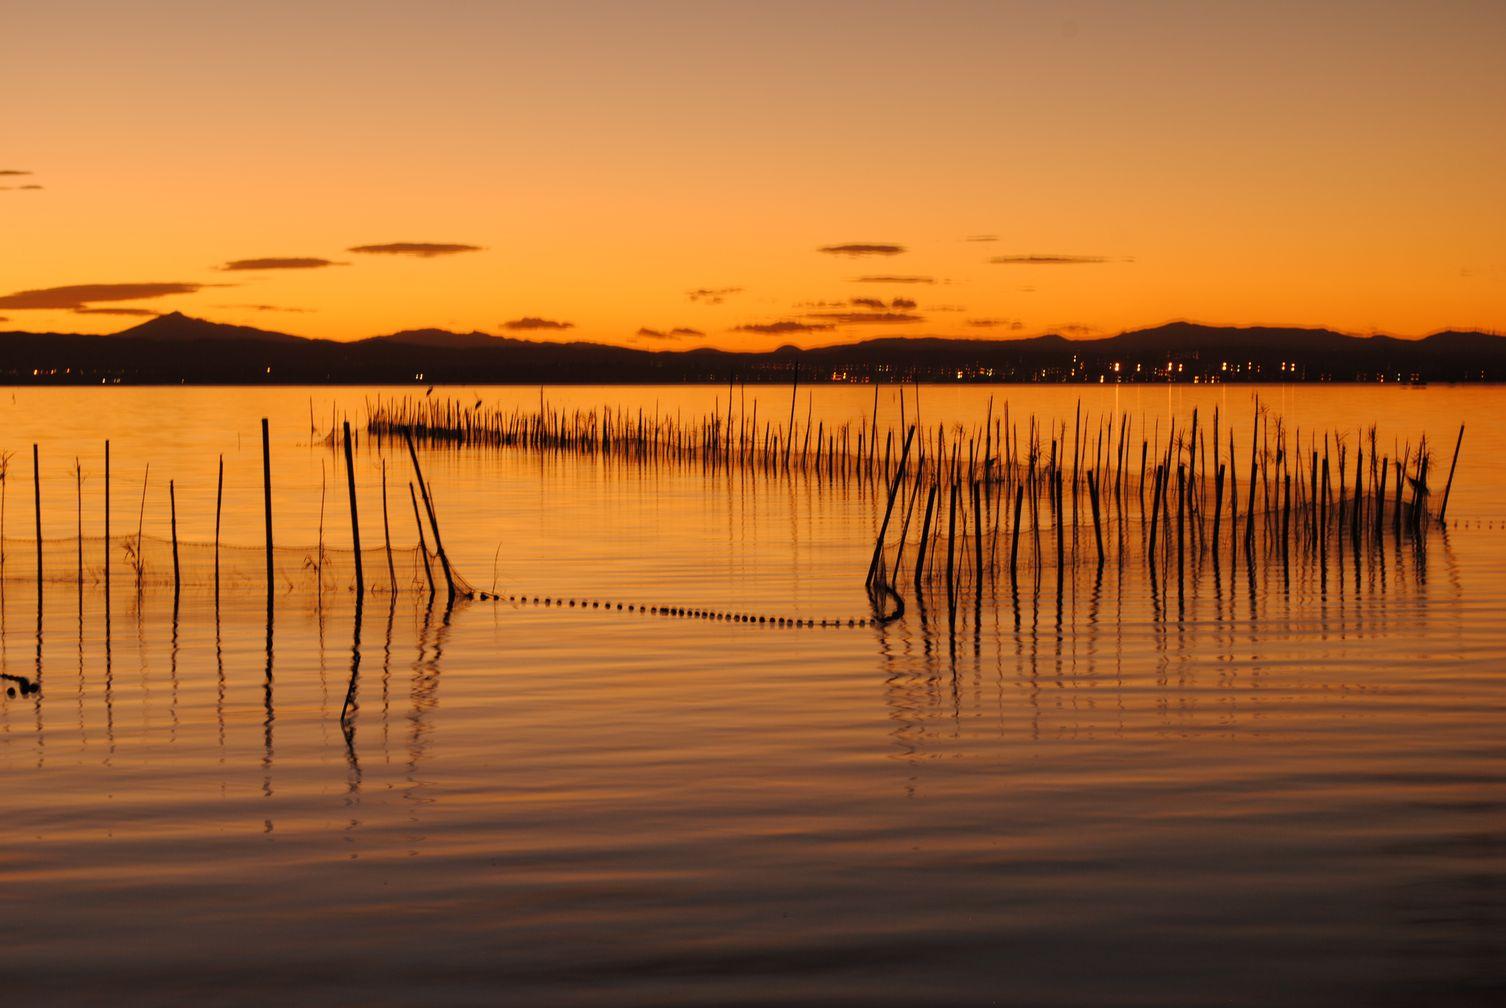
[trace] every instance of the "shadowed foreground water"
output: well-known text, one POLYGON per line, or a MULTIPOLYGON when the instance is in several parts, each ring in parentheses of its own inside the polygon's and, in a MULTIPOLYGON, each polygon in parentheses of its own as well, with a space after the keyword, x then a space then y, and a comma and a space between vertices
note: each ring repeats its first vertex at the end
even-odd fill
MULTIPOLYGON (((554 605, 368 600, 357 617, 351 596, 279 596, 269 634, 264 598, 242 590, 214 599, 117 585, 107 614, 101 592, 49 586, 39 629, 35 591, 4 581, 0 761, 7 801, 0 823, 0 977, 9 1003, 212 1003, 527 1004, 1004 1003, 1043 1005, 1496 1004, 1506 993, 1506 743, 1502 731, 1506 547, 1480 508, 1421 551, 1392 541, 1334 558, 1326 577, 1307 562, 1193 568, 1178 591, 1133 565, 1048 571, 962 614, 956 635, 917 607, 889 627, 791 629, 554 605)), ((586 460, 469 459, 502 496, 472 499, 461 455, 433 458, 436 490, 473 583, 554 595, 784 611, 804 618, 863 614, 861 575, 873 534, 873 492, 708 481, 695 474, 611 477, 586 460)), ((282 448, 307 468, 310 450, 282 448)))

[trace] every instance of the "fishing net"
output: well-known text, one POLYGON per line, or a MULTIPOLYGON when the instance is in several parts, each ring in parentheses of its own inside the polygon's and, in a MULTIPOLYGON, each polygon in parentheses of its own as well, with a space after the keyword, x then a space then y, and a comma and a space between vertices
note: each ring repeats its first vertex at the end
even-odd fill
MULTIPOLYGON (((87 587, 104 586, 107 562, 111 587, 172 588, 176 582, 184 590, 213 590, 217 583, 221 591, 266 590, 266 555, 265 548, 178 541, 176 552, 177 578, 172 540, 146 536, 124 536, 44 539, 41 544, 41 578, 44 584, 82 584, 87 587)), ((272 552, 273 581, 278 594, 353 591, 356 583, 356 551, 328 546, 275 546, 272 552)), ((431 581, 442 594, 447 588, 439 557, 416 546, 388 550, 380 546, 359 552, 367 591, 381 593, 428 593, 431 581)), ((37 541, 6 539, 0 542, 0 578, 9 583, 35 583, 37 579, 37 541)), ((472 587, 452 571, 457 592, 470 595, 472 587)))

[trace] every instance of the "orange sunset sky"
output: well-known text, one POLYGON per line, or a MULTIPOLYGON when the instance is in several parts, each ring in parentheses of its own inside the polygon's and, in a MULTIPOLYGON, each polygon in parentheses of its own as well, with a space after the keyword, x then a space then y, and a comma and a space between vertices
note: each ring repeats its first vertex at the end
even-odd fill
POLYGON ((621 2, 140 2, 52 0, 4 5, 0 85, 0 330, 112 332, 163 310, 341 340, 424 326, 657 347, 806 345, 888 335, 1102 335, 1180 317, 1222 324, 1309 324, 1414 336, 1445 328, 1506 329, 1506 2, 1151 3, 621 2))

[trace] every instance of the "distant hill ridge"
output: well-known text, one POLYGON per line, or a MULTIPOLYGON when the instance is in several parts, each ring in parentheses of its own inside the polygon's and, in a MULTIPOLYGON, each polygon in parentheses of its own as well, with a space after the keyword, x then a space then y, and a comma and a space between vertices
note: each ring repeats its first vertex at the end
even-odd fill
POLYGON ((1305 380, 1506 381, 1506 336, 1474 331, 1441 331, 1420 339, 1351 335, 1323 328, 1211 326, 1179 321, 1102 338, 1069 340, 1057 333, 1025 338, 888 337, 803 349, 788 344, 771 351, 730 351, 707 347, 653 350, 582 341, 558 342, 437 329, 406 330, 346 343, 202 320, 175 311, 109 335, 0 332, 0 381, 112 381, 145 383, 352 382, 408 381, 478 383, 615 383, 725 381, 734 373, 744 381, 789 381, 799 366, 802 380, 1041 381, 1167 380, 1166 362, 1177 362, 1168 377, 1183 380, 1305 380))

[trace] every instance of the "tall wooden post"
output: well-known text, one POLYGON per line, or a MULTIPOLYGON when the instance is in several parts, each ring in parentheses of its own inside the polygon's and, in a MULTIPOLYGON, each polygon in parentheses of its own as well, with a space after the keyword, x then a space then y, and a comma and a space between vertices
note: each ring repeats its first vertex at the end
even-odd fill
POLYGON ((360 535, 351 438, 349 421, 344 421, 342 429, 344 453, 347 471, 347 480, 353 544, 356 582, 356 592, 358 599, 364 597, 364 581, 360 535))
POLYGON ((175 481, 169 480, 170 509, 170 526, 173 564, 174 592, 175 603, 179 596, 181 583, 176 516, 175 481))
POLYGON ((41 610, 43 577, 43 556, 40 493, 39 457, 38 447, 34 442, 33 447, 34 488, 35 530, 36 544, 36 567, 39 619, 41 610))
POLYGON ((111 542, 110 517, 110 443, 108 439, 104 443, 104 569, 105 590, 108 597, 110 581, 111 542))
POLYGON ((264 417, 261 421, 264 487, 265 558, 266 562, 266 581, 269 610, 272 602, 274 587, 273 576, 273 541, 272 496, 270 477, 270 453, 268 420, 264 417))

